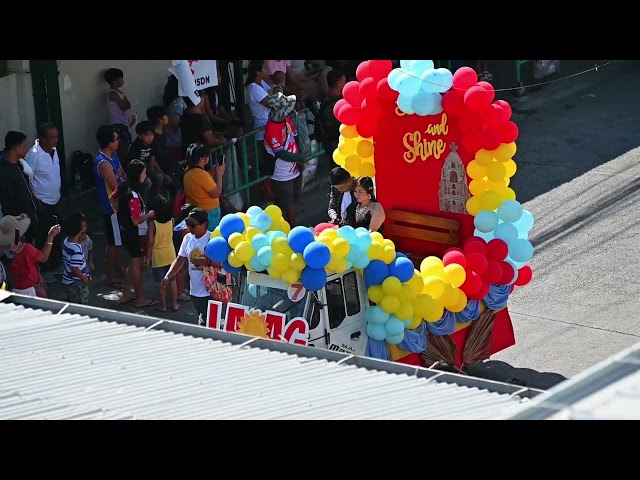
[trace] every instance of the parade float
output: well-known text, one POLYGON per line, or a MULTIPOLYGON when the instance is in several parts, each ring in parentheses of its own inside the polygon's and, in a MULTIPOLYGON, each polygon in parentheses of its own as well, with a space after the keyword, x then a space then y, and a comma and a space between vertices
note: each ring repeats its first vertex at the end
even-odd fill
POLYGON ((465 66, 453 73, 427 60, 403 60, 395 70, 389 60, 368 60, 359 65, 356 80, 346 84, 333 112, 341 124, 339 145, 332 158, 355 177, 368 176, 375 179, 377 199, 388 213, 383 235, 346 226, 319 230, 299 226, 291 229, 276 206, 250 207, 247 212, 226 215, 212 234, 205 253, 213 261, 220 262, 228 273, 242 273, 239 302, 228 304, 224 313, 220 302, 211 301, 207 326, 261 337, 428 367, 440 362, 460 368, 483 361, 491 355, 516 343, 507 304, 512 291, 531 282, 533 247, 528 237, 535 218, 517 200, 509 181, 516 172, 515 154, 518 131, 508 102, 495 99, 495 89, 487 82, 479 82, 474 70, 465 66), (434 228, 426 232, 413 225, 421 222, 434 228))

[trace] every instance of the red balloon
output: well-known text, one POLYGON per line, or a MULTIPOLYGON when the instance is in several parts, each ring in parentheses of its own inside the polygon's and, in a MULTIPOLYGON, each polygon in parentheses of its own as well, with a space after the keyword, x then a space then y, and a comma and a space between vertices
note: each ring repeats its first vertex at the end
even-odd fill
POLYGON ((441 105, 443 110, 448 116, 455 117, 461 114, 464 110, 464 96, 462 92, 458 90, 450 90, 444 94, 441 105))
POLYGON ((525 265, 518 270, 518 277, 514 285, 519 286, 524 286, 528 284, 532 279, 533 274, 530 265, 525 265))
POLYGON ((473 132, 465 134, 462 138, 462 147, 469 152, 475 155, 475 153, 483 147, 483 140, 481 132, 473 132))
POLYGON ((480 113, 491 103, 492 99, 490 93, 481 86, 476 85, 470 88, 465 92, 464 97, 464 104, 466 109, 473 112, 480 113))
POLYGON ((470 236, 465 242, 463 248, 465 255, 468 255, 475 252, 479 253, 483 256, 487 256, 486 246, 486 242, 482 238, 474 236, 470 236))
POLYGON ((362 81, 366 78, 370 76, 371 76, 370 69, 370 61, 367 60, 359 64, 356 70, 356 77, 358 81, 362 81))
POLYGON ((482 148, 486 149, 491 151, 496 149, 500 146, 501 142, 501 135, 499 130, 492 128, 482 129, 481 135, 482 141, 482 148))
POLYGON ((501 279, 502 275, 502 269, 500 264, 496 261, 491 260, 487 262, 487 267, 485 272, 482 278, 489 284, 495 284, 501 279))
POLYGON ((371 77, 368 77, 361 81, 359 85, 359 90, 360 94, 363 99, 372 99, 377 98, 378 94, 377 87, 377 83, 375 79, 371 77))
POLYGON ((508 247, 507 243, 500 239, 493 239, 486 244, 487 258, 492 261, 501 262, 505 260, 508 255, 508 247))
POLYGON ((500 127, 501 143, 510 143, 514 142, 518 137, 519 131, 517 125, 512 121, 508 121, 500 127))
POLYGON ((359 120, 356 125, 357 134, 364 138, 369 138, 374 136, 376 132, 377 128, 377 117, 373 115, 367 115, 362 112, 359 120))
POLYGON ((377 119, 381 111, 381 107, 379 103, 374 99, 364 99, 360 106, 361 113, 365 116, 373 116, 377 119))
POLYGON ((511 264, 503 261, 500 265, 502 269, 502 275, 500 279, 496 284, 502 285, 506 285, 510 283, 514 279, 516 272, 511 264))
POLYGON ((368 67, 369 73, 374 79, 377 83, 381 79, 386 77, 393 69, 392 62, 391 60, 368 60, 368 67))
POLYGON ((340 120, 339 115, 339 109, 345 105, 348 105, 348 102, 344 99, 339 99, 334 106, 333 111, 334 115, 336 119, 340 120))
POLYGON ((446 266, 450 264, 459 264, 465 269, 467 265, 465 254, 460 250, 453 250, 449 249, 443 256, 443 264, 446 266))
POLYGON ((483 126, 490 128, 499 128, 503 124, 508 121, 509 117, 508 117, 507 113, 503 107, 495 102, 486 107, 486 109, 482 113, 483 122, 483 126))
POLYGON ((512 109, 508 102, 504 100, 498 100, 493 103, 501 107, 507 114, 507 120, 511 119, 512 113, 512 109))
POLYGON ((353 125, 357 124, 360 118, 360 109, 351 105, 347 103, 347 104, 342 106, 338 112, 338 114, 336 117, 342 124, 349 125, 353 125))
POLYGON ((482 87, 490 96, 491 98, 489 102, 490 104, 495 98, 495 90, 493 86, 488 82, 484 81, 481 81, 477 83, 477 85, 482 87))
POLYGON ((468 134, 473 133, 480 132, 482 125, 482 121, 481 117, 476 114, 467 111, 463 111, 463 113, 459 116, 457 121, 459 129, 462 134, 468 134))
POLYGON ((464 91, 476 84, 478 80, 478 76, 476 72, 472 68, 464 66, 458 69, 453 75, 453 86, 455 89, 464 91))
POLYGON ((350 104, 355 107, 359 107, 362 101, 362 97, 359 90, 359 82, 355 81, 351 81, 346 83, 343 89, 343 98, 350 104))
POLYGON ((473 252, 466 254, 467 268, 477 273, 481 276, 485 274, 487 267, 487 257, 478 252, 473 252))
POLYGON ((378 81, 377 85, 378 97, 380 101, 391 103, 396 102, 400 92, 395 91, 390 87, 388 83, 388 79, 385 77, 378 81))
POLYGON ((466 278, 464 283, 459 287, 467 296, 469 298, 478 291, 482 284, 482 278, 477 273, 470 270, 466 270, 466 278))
POLYGON ((477 291, 471 294, 472 295, 467 295, 468 298, 472 300, 481 300, 488 294, 489 290, 489 285, 487 282, 482 279, 480 279, 480 285, 477 291))

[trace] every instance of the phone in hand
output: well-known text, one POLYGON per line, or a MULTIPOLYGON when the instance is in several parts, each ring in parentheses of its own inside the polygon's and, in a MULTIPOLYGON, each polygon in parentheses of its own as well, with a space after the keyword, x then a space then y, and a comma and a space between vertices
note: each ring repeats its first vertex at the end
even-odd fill
POLYGON ((57 215, 53 215, 52 217, 53 221, 53 225, 58 225, 59 223, 59 221, 57 215))
POLYGON ((218 158, 218 160, 217 164, 220 165, 224 164, 225 162, 225 154, 221 154, 218 158))
POLYGON ((19 228, 15 228, 14 239, 14 244, 17 245, 20 243, 20 237, 21 237, 19 228))

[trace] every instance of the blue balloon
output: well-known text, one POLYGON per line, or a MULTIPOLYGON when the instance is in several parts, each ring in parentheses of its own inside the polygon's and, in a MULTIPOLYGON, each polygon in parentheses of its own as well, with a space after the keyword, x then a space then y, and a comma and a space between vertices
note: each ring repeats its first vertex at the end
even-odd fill
POLYGON ((272 259, 273 257, 273 253, 270 246, 267 246, 260 248, 257 252, 256 256, 262 265, 264 265, 268 268, 271 264, 272 259))
POLYGON ((401 95, 411 97, 415 95, 419 92, 422 85, 421 79, 416 74, 411 72, 412 73, 405 73, 399 81, 397 86, 399 91, 401 95))
POLYGON ((532 213, 527 210, 523 210, 522 216, 518 221, 513 224, 521 235, 519 236, 524 236, 524 234, 529 232, 533 228, 534 222, 534 218, 532 213))
POLYGON ((224 239, 228 240, 229 236, 234 233, 243 233, 245 229, 245 224, 241 217, 240 217, 235 214, 229 214, 224 216, 221 220, 219 225, 221 234, 224 239))
POLYGON ((448 70, 444 68, 440 68, 438 69, 430 69, 421 74, 422 85, 421 89, 426 92, 435 93, 444 93, 448 91, 453 84, 453 74, 448 70))
POLYGON ((399 109, 403 112, 410 115, 415 113, 412 107, 413 96, 408 96, 401 93, 397 99, 397 104, 399 109))
POLYGON ((366 252, 361 252, 353 262, 353 266, 358 269, 362 269, 366 268, 369 264, 370 263, 370 259, 366 252))
POLYGON ((269 267, 261 263, 257 255, 255 255, 250 259, 250 264, 251 268, 257 272, 261 272, 267 269, 269 267))
POLYGON ((311 242, 315 241, 314 234, 307 228, 303 226, 298 226, 291 229, 291 230, 288 236, 288 242, 291 249, 296 253, 303 254, 304 250, 311 242))
POLYGON ((391 89, 398 91, 398 85, 399 81, 403 78, 403 74, 404 74, 403 70, 399 68, 394 68, 389 74, 387 78, 388 83, 391 89))
POLYGON ((494 233, 494 231, 493 231, 486 233, 481 232, 476 228, 474 231, 473 235, 481 238, 487 242, 487 243, 495 238, 494 233))
POLYGON ((322 289, 326 285, 327 279, 326 269, 314 269, 307 266, 302 271, 300 280, 302 284, 307 290, 312 291, 316 291, 322 289))
POLYGON ((269 246, 270 244, 269 240, 267 236, 263 234, 256 234, 251 240, 251 244, 253 249, 257 252, 263 247, 269 246))
POLYGON ((400 257, 407 258, 408 258, 407 255, 401 252, 396 252, 396 258, 400 257))
POLYGON ((352 245, 349 251, 345 257, 345 258, 348 262, 352 262, 352 263, 362 255, 362 251, 355 245, 352 245))
MULTIPOLYGON (((389 268, 382 260, 372 260, 369 264, 364 270, 364 277, 367 284, 371 286, 376 285, 382 284, 384 280, 390 275, 389 268)), ((412 275, 414 273, 412 269, 412 275)))
POLYGON ((314 269, 318 269, 325 268, 329 262, 331 257, 331 253, 327 245, 318 241, 313 241, 306 246, 303 252, 303 258, 307 266, 314 269))
POLYGON ((518 237, 518 231, 514 225, 509 223, 500 223, 494 230, 494 237, 504 241, 508 244, 513 241, 515 241, 518 237))
POLYGON ((385 312, 381 307, 376 305, 377 306, 372 306, 368 307, 365 311, 366 315, 365 314, 366 322, 376 324, 383 325, 387 322, 390 317, 390 314, 385 312))
POLYGON ((232 250, 227 241, 222 237, 216 237, 209 240, 205 248, 205 253, 208 258, 215 262, 222 262, 227 260, 229 254, 232 250))
POLYGON ((357 237, 356 234, 355 230, 353 227, 346 225, 347 226, 343 226, 338 229, 338 236, 345 239, 350 245, 354 245, 357 237))
POLYGON ((432 115, 437 108, 437 101, 436 96, 440 98, 440 94, 434 93, 429 93, 421 90, 416 94, 412 97, 411 104, 411 108, 416 114, 421 116, 432 115))
POLYGON ((474 225, 480 232, 487 233, 491 232, 498 226, 500 218, 496 212, 489 210, 481 210, 474 218, 474 225))
POLYGON ((266 233, 266 235, 270 243, 273 243, 274 239, 278 237, 281 237, 286 239, 288 238, 286 234, 284 232, 280 231, 271 231, 266 233))
POLYGON ((404 334, 405 326, 404 322, 398 318, 394 315, 391 315, 385 324, 385 328, 389 336, 395 336, 399 335, 404 334))
POLYGON ((225 271, 232 274, 239 273, 241 270, 241 266, 240 268, 232 267, 226 260, 222 262, 221 263, 225 271))
POLYGON ((370 233, 366 229, 363 233, 363 231, 357 231, 360 229, 356 229, 356 238, 354 244, 356 246, 363 252, 371 247, 372 241, 370 233))
POLYGON ((247 209, 246 213, 249 217, 250 219, 254 217, 263 212, 262 208, 258 206, 254 205, 252 205, 247 209))
POLYGON ((518 201, 514 200, 506 200, 500 204, 497 210, 497 214, 502 222, 509 223, 513 223, 518 221, 522 216, 524 210, 522 205, 518 201))
POLYGON ((377 324, 373 323, 368 323, 366 329, 368 337, 374 340, 380 341, 384 341, 387 337, 387 333, 384 325, 377 324))
POLYGON ((415 268, 413 263, 408 258, 402 257, 396 257, 396 259, 389 264, 388 268, 390 277, 391 276, 397 277, 402 283, 407 282, 413 277, 415 268))
POLYGON ((260 213, 251 219, 251 225, 255 227, 264 232, 271 227, 272 221, 271 217, 265 213, 260 213))
POLYGON ((517 239, 509 243, 509 250, 508 248, 509 256, 516 262, 528 262, 532 257, 534 253, 534 248, 530 241, 523 239, 517 239))

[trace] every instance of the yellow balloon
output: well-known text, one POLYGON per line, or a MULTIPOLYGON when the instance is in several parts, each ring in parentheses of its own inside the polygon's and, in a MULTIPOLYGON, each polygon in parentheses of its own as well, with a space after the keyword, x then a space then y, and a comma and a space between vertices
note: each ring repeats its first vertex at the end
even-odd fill
POLYGON ((250 221, 249 217, 246 213, 242 212, 239 212, 235 214, 242 219, 245 226, 245 228, 250 226, 250 221))
POLYGON ((265 213, 271 218, 272 222, 276 222, 280 221, 283 217, 283 215, 282 211, 277 205, 273 204, 270 205, 269 205, 264 209, 264 213, 265 213))
POLYGON ((235 268, 239 268, 242 267, 244 262, 237 257, 233 251, 228 255, 228 258, 227 260, 230 265, 235 268))
POLYGON ((512 158, 515 154, 517 149, 516 144, 512 142, 508 144, 502 143, 497 149, 493 151, 493 155, 495 159, 501 162, 505 162, 512 158))
POLYGON ((351 173, 358 171, 362 163, 360 157, 356 154, 352 154, 348 156, 347 156, 345 160, 345 166, 344 168, 351 173))
POLYGON ((509 178, 513 177, 515 174, 517 170, 517 166, 515 162, 511 159, 503 163, 506 170, 506 172, 505 176, 509 178))
POLYGON ((435 301, 429 296, 425 294, 420 294, 411 302, 414 312, 414 316, 420 316, 421 318, 425 318, 425 316, 432 307, 433 303, 435 306, 435 301))
POLYGON ((444 267, 444 278, 445 282, 451 284, 455 287, 459 287, 463 284, 466 279, 466 270, 461 265, 452 263, 444 267))
POLYGON ((516 200, 516 195, 515 191, 511 188, 507 188, 506 187, 505 192, 502 197, 502 201, 509 200, 516 200))
POLYGON ((347 139, 355 138, 358 134, 355 125, 350 125, 350 126, 342 124, 341 124, 339 128, 339 129, 341 136, 347 139))
POLYGON ((274 253, 287 254, 285 255, 290 256, 292 252, 289 247, 287 239, 280 237, 275 237, 271 245, 271 248, 274 253))
POLYGON ((487 168, 487 176, 489 180, 500 181, 504 179, 506 175, 506 169, 503 163, 499 162, 492 162, 487 168))
POLYGON ((354 154, 356 149, 356 144, 352 141, 345 141, 345 142, 341 144, 340 143, 338 148, 340 153, 346 157, 348 157, 354 154))
POLYGON ((384 248, 383 246, 383 253, 380 259, 386 264, 388 265, 394 261, 396 256, 396 252, 394 247, 385 246, 384 248))
MULTIPOLYGON (((366 252, 370 260, 381 260, 384 254, 384 250, 381 244, 376 243, 372 243, 372 244, 366 252)), ((376 233, 378 232, 373 232, 376 233)))
POLYGON ((251 226, 246 228, 245 233, 245 238, 249 241, 251 241, 256 234, 262 233, 258 228, 251 226))
POLYGON ((341 273, 347 270, 348 264, 347 260, 346 259, 342 257, 338 257, 335 261, 335 269, 333 270, 337 273, 341 273))
POLYGON ((409 303, 403 303, 401 302, 398 309, 396 310, 395 315, 398 319, 405 321, 411 319, 413 316, 413 308, 411 304, 409 303))
POLYGON ((286 234, 288 235, 289 234, 291 229, 290 224, 283 219, 280 220, 281 231, 286 234))
POLYGON ((256 270, 252 267, 250 262, 244 262, 244 264, 243 264, 248 271, 254 271, 256 270))
POLYGON ((376 231, 371 233, 370 236, 372 240, 372 243, 383 245, 385 240, 381 233, 380 233, 376 231))
POLYGON ((293 253, 290 258, 290 265, 291 269, 293 269, 299 272, 303 270, 306 266, 304 259, 302 254, 294 253, 293 253))
POLYGON ((401 303, 408 303, 412 300, 417 296, 414 292, 413 289, 409 283, 408 282, 402 284, 400 293, 398 297, 401 303))
POLYGON ((333 159, 336 164, 342 167, 344 167, 346 156, 340 152, 339 148, 336 148, 333 153, 332 156, 333 159))
POLYGON ((211 239, 213 238, 220 237, 221 235, 220 231, 218 227, 216 227, 216 229, 211 233, 210 237, 211 239))
POLYGON ((370 301, 376 304, 379 304, 382 300, 385 295, 383 289, 382 291, 382 287, 378 285, 375 285, 368 288, 368 297, 370 301))
POLYGON ((374 146, 372 142, 368 140, 362 140, 357 143, 356 150, 357 154, 362 158, 367 158, 372 156, 374 152, 374 146))
POLYGON ((452 312, 456 313, 460 312, 465 309, 467 304, 468 300, 465 293, 461 290, 458 289, 458 300, 455 305, 450 305, 447 309, 452 312))
POLYGON ((502 202, 499 194, 494 191, 488 191, 484 192, 480 198, 480 204, 482 210, 496 210, 502 202))
POLYGON ((330 252, 332 252, 334 247, 331 239, 327 237, 320 236, 315 240, 317 241, 324 244, 329 248, 330 252))
POLYGON ((468 176, 473 179, 482 179, 486 174, 486 167, 481 165, 473 159, 467 166, 466 169, 468 176))
POLYGON ((271 278, 278 279, 280 279, 283 272, 275 269, 272 267, 271 267, 267 269, 267 272, 271 278))
POLYGON ((400 281, 397 277, 392 277, 390 276, 385 279, 382 284, 382 289, 385 295, 389 295, 396 296, 400 295, 402 289, 402 285, 400 281))
POLYGON ((414 269, 414 274, 410 281, 408 282, 412 289, 414 299, 417 295, 421 294, 424 287, 424 281, 418 270, 414 269))
POLYGON ((288 258, 284 254, 280 253, 275 253, 272 258, 271 268, 280 272, 284 272, 285 270, 289 269, 290 263, 288 258))
POLYGON ((383 247, 392 247, 395 251, 395 246, 392 240, 388 239, 383 239, 382 243, 383 247))
POLYGON ((248 262, 256 253, 252 246, 250 242, 244 240, 239 242, 234 249, 237 258, 243 262, 248 262))
POLYGON ((476 154, 475 157, 475 161, 481 166, 487 166, 492 162, 493 158, 493 153, 490 151, 484 149, 480 149, 476 154))
POLYGON ((350 245, 348 241, 343 238, 339 237, 332 240, 328 239, 332 244, 333 251, 337 257, 345 257, 349 253, 350 249, 350 245))
POLYGON ((281 278, 286 284, 291 285, 297 283, 300 278, 300 271, 290 268, 282 272, 281 278))
POLYGON ((235 249, 237 245, 241 242, 246 240, 244 235, 240 233, 234 232, 229 236, 228 241, 229 246, 233 249, 235 249))
POLYGON ((423 320, 420 316, 415 316, 412 318, 412 322, 407 326, 406 327, 407 329, 412 330, 420 326, 423 320))
POLYGON ((477 196, 481 195, 489 189, 488 183, 481 178, 479 179, 475 179, 470 182, 469 187, 469 191, 472 195, 477 196))
POLYGON ((491 190, 496 191, 501 191, 505 189, 507 187, 509 180, 508 178, 503 178, 503 179, 496 181, 490 180, 486 182, 489 188, 487 189, 491 190))
POLYGON ((444 267, 442 263, 430 262, 425 263, 424 260, 421 266, 421 273, 424 279, 426 285, 426 277, 433 276, 442 280, 444 276, 444 267))
POLYGON ((400 308, 400 304, 399 300, 396 296, 390 295, 385 295, 382 299, 380 303, 380 308, 387 313, 394 314, 400 308))
POLYGON ((437 276, 430 275, 424 277, 424 287, 422 293, 430 296, 431 298, 436 299, 440 297, 444 293, 445 285, 442 279, 437 276))
POLYGON ((332 228, 327 228, 322 231, 319 236, 326 237, 332 240, 334 240, 339 237, 338 236, 338 231, 332 228))
POLYGON ((375 177, 376 171, 375 166, 371 163, 366 162, 362 162, 360 165, 359 171, 359 175, 368 177, 373 178, 375 177))
POLYGON ((445 284, 443 293, 440 297, 435 300, 445 308, 456 305, 458 300, 460 291, 458 288, 454 287, 450 284, 445 284))
POLYGON ((434 301, 430 304, 429 309, 425 314, 423 318, 428 322, 436 322, 440 320, 444 314, 444 308, 436 302, 434 301))
POLYGON ((473 216, 477 215, 479 211, 481 211, 482 208, 480 202, 480 197, 478 196, 472 196, 467 200, 466 205, 466 209, 469 214, 473 216))

